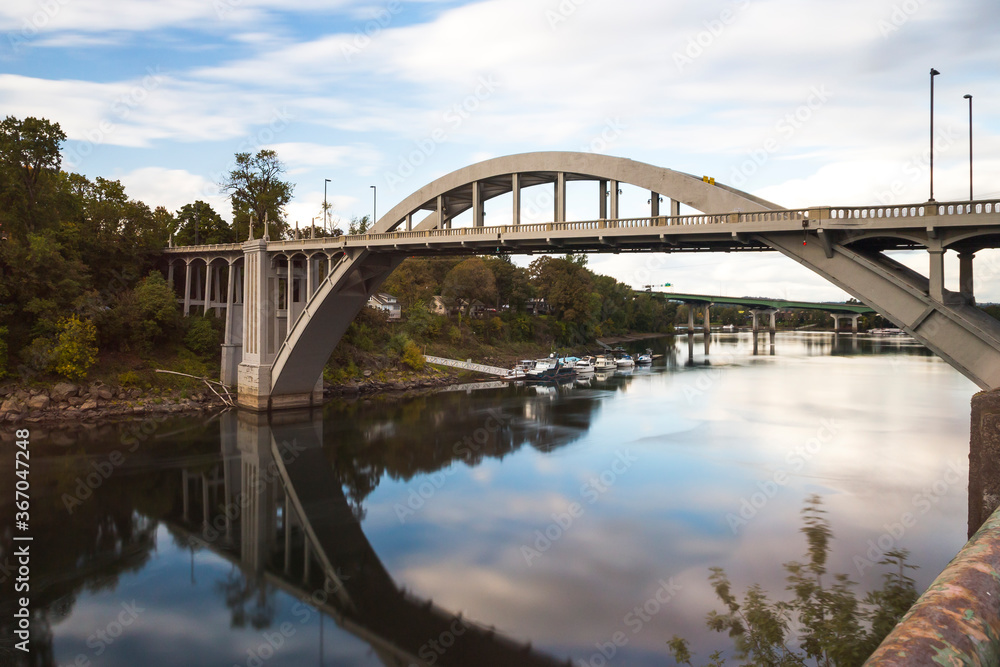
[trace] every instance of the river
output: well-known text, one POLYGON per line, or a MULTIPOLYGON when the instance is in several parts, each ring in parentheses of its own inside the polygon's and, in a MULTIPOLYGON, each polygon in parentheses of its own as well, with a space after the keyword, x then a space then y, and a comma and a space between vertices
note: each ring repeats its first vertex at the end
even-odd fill
MULTIPOLYGON (((805 558, 800 512, 808 495, 819 494, 834 534, 829 570, 848 574, 863 591, 878 586, 884 571, 873 565, 889 549, 908 548, 921 591, 965 543, 971 382, 914 342, 816 333, 778 333, 772 354, 765 341, 754 354, 750 333, 717 333, 706 357, 700 336, 638 342, 658 355, 652 367, 560 387, 459 388, 431 395, 330 403, 321 411, 263 418, 232 412, 210 418, 174 418, 65 430, 31 429, 30 607, 34 665, 330 665, 487 664, 672 665, 666 644, 673 635, 685 636, 702 665, 712 650, 731 647, 727 637, 706 629, 705 614, 721 607, 708 581, 710 566, 723 567, 739 593, 757 581, 774 597, 785 596, 782 563, 805 558)), ((13 442, 5 433, 0 523, 0 562, 8 568, 15 550, 13 442)), ((2 577, 2 650, 15 655, 10 637, 15 576, 6 568, 2 577)))

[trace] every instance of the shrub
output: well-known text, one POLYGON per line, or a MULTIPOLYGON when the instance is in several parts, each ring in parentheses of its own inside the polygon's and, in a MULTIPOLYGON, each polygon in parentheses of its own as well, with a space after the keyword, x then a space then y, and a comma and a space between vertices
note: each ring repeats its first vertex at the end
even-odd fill
POLYGON ((59 321, 59 328, 58 341, 53 350, 56 372, 72 380, 83 380, 90 368, 96 361, 98 349, 96 345, 97 333, 95 325, 89 320, 82 320, 74 315, 59 321))
POLYGON ((129 370, 119 374, 118 377, 118 382, 121 387, 136 387, 140 386, 141 381, 138 373, 133 370, 129 370))
POLYGON ((401 361, 412 369, 416 371, 422 370, 426 365, 426 361, 417 344, 412 341, 407 341, 404 348, 401 361))
POLYGON ((220 339, 218 334, 211 321, 206 318, 198 317, 192 320, 184 339, 185 346, 190 350, 198 354, 206 355, 211 354, 219 349, 220 339))

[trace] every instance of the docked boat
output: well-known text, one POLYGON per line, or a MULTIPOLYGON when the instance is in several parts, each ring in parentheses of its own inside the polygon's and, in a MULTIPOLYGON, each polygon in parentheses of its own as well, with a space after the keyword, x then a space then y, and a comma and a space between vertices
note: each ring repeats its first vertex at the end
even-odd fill
POLYGON ((637 362, 640 365, 648 365, 652 364, 652 349, 647 349, 645 353, 638 355, 637 362))
POLYGON ((579 360, 573 365, 578 374, 590 374, 595 372, 595 367, 592 357, 586 357, 579 360))
POLYGON ((562 364, 558 359, 552 358, 538 360, 535 367, 526 373, 525 378, 526 382, 546 382, 561 381, 565 379, 572 379, 577 375, 574 366, 562 364))
POLYGON ((617 365, 615 359, 612 357, 600 355, 596 357, 593 362, 593 364, 595 371, 610 371, 616 369, 617 365))
POLYGON ((616 363, 617 368, 631 368, 635 366, 635 362, 629 354, 623 353, 617 358, 616 363))

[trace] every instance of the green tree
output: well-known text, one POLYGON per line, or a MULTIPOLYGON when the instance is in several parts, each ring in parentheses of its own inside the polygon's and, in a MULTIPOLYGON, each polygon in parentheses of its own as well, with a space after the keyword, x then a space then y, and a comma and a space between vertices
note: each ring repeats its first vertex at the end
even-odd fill
POLYGON ((463 310, 467 315, 474 301, 478 300, 485 304, 494 304, 496 297, 496 285, 494 275, 480 257, 472 257, 456 265, 445 277, 442 287, 442 294, 447 297, 455 299, 464 303, 463 310))
POLYGON ((356 217, 352 217, 349 225, 348 234, 353 235, 365 234, 371 226, 372 222, 369 215, 365 214, 360 218, 356 217))
POLYGON ((529 272, 525 268, 517 266, 510 260, 509 255, 491 258, 485 258, 484 261, 494 276, 497 294, 497 301, 496 306, 498 310, 503 306, 508 306, 512 312, 523 311, 525 303, 535 294, 535 290, 531 283, 529 272))
POLYGON ((165 341, 175 331, 179 321, 179 309, 174 292, 163 277, 158 271, 154 271, 141 281, 134 291, 138 321, 136 328, 136 341, 144 348, 156 343, 165 341))
POLYGON ((236 232, 209 204, 198 199, 192 204, 187 204, 177 211, 175 224, 174 241, 176 245, 214 244, 233 243, 237 241, 236 232))
POLYGON ((36 230, 39 217, 38 205, 44 192, 58 173, 61 162, 61 145, 67 138, 58 123, 27 116, 23 121, 9 115, 0 125, 0 169, 3 173, 4 210, 14 215, 5 219, 10 232, 23 236, 36 230))
POLYGON ((235 166, 220 186, 222 192, 227 193, 232 203, 235 232, 240 241, 248 238, 251 215, 255 226, 255 236, 260 237, 264 219, 268 221, 267 235, 274 240, 287 237, 289 227, 284 217, 283 208, 291 199, 293 186, 280 178, 286 169, 273 149, 262 149, 254 155, 248 152, 235 154, 235 166))
POLYGON ((532 262, 529 268, 530 273, 538 294, 553 308, 558 319, 571 324, 587 324, 592 320, 597 303, 592 299, 592 288, 591 273, 582 265, 572 260, 544 256, 532 262))

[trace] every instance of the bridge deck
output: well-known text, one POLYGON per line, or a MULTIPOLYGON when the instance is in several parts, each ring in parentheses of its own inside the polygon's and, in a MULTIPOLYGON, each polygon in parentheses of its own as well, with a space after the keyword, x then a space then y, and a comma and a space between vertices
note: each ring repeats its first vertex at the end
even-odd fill
MULTIPOLYGON (((899 235, 908 231, 955 227, 1000 228, 1000 200, 869 207, 822 207, 765 211, 522 224, 516 225, 420 229, 348 236, 268 241, 268 251, 285 253, 363 249, 374 252, 404 252, 410 254, 466 254, 479 252, 590 251, 603 252, 664 250, 668 251, 771 250, 770 246, 750 238, 756 234, 823 230, 865 233, 877 230, 899 235)), ((242 253, 242 244, 231 244, 176 247, 164 250, 169 254, 210 254, 215 256, 238 255, 242 253)), ((888 242, 891 247, 915 247, 919 242, 898 237, 888 242)))

